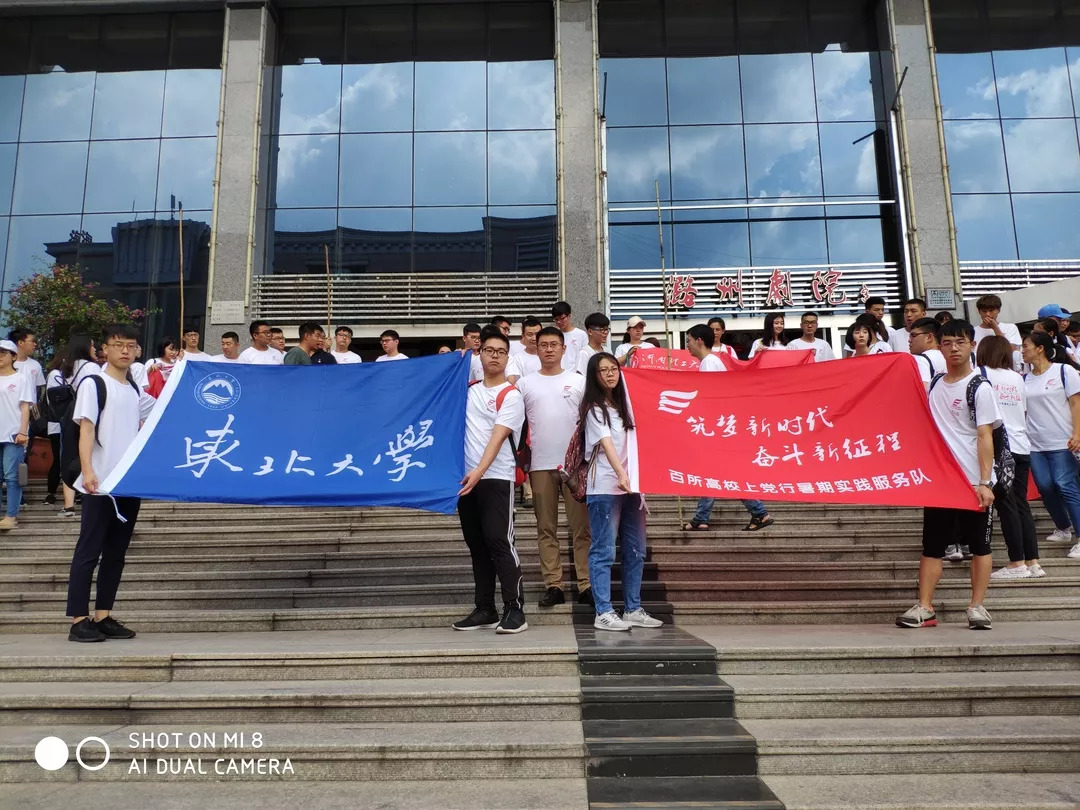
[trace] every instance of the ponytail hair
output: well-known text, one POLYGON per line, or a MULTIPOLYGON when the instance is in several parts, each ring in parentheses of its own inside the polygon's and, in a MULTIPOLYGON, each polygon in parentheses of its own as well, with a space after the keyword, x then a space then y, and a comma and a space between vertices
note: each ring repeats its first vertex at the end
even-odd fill
POLYGON ((1068 351, 1054 340, 1048 332, 1032 332, 1026 337, 1034 346, 1042 348, 1048 361, 1070 366, 1080 372, 1080 368, 1070 355, 1068 351))

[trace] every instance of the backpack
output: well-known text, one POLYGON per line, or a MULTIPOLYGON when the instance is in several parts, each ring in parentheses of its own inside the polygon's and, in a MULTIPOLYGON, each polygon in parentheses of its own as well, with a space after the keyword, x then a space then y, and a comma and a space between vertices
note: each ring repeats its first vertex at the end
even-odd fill
MULTIPOLYGON (((81 474, 81 459, 78 451, 80 426, 74 422, 75 398, 73 398, 69 407, 60 420, 61 436, 61 478, 68 487, 72 488, 81 474)), ((82 386, 90 379, 95 380, 99 418, 99 423, 106 404, 107 388, 105 381, 100 374, 93 374, 78 384, 82 386)), ((127 381, 139 396, 143 393, 128 371, 127 381)), ((95 443, 101 446, 99 434, 95 433, 95 443)))
MULTIPOLYGON (((521 439, 515 446, 512 432, 508 437, 511 445, 511 449, 515 462, 515 476, 514 483, 515 487, 520 486, 524 483, 531 466, 531 447, 528 443, 528 424, 527 420, 523 423, 521 439)), ((512 390, 519 390, 511 384, 501 390, 495 399, 496 413, 500 411, 507 395, 512 390)), ((477 384, 482 380, 474 380, 467 385, 471 386, 477 384)))
POLYGON ((46 388, 42 410, 49 422, 59 423, 67 415, 73 411, 75 400, 75 388, 60 374, 60 385, 46 388))
POLYGON ((938 373, 935 367, 931 358, 921 354, 917 355, 913 355, 917 360, 921 359, 925 360, 928 364, 932 380, 938 373))
POLYGON ((558 471, 561 479, 566 485, 575 501, 582 503, 586 502, 587 492, 587 474, 596 456, 596 452, 588 462, 585 458, 585 433, 584 420, 580 420, 568 445, 563 464, 558 471))
MULTIPOLYGON (((1007 497, 1011 493, 1015 478, 1015 460, 1011 452, 1007 432, 1003 422, 999 427, 993 429, 992 433, 994 452, 993 470, 996 478, 994 489, 996 497, 1007 497)), ((980 385, 989 382, 985 368, 980 366, 981 375, 974 376, 967 386, 966 397, 969 414, 974 425, 978 426, 975 401, 977 391, 980 385)), ((945 375, 941 373, 935 375, 931 381, 929 390, 932 391, 934 387, 945 375)))

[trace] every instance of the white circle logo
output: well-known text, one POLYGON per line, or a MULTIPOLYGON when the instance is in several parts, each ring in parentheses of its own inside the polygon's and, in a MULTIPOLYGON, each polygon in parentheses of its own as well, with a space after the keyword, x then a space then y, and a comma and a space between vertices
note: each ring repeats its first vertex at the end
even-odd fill
POLYGON ((35 747, 35 759, 39 766, 48 771, 56 771, 63 767, 68 761, 70 756, 67 744, 60 738, 53 736, 49 736, 40 740, 35 747))
POLYGON ((99 737, 93 736, 88 736, 79 743, 76 749, 76 759, 79 765, 86 770, 93 771, 97 771, 103 768, 108 764, 111 754, 111 750, 107 743, 99 737), (104 760, 100 764, 92 766, 85 763, 82 758, 82 752, 83 746, 88 742, 97 742, 104 748, 105 752, 104 760))
POLYGON ((241 387, 239 382, 233 375, 223 372, 215 372, 201 379, 196 385, 194 391, 197 402, 204 407, 211 410, 225 410, 236 404, 241 397, 241 387))

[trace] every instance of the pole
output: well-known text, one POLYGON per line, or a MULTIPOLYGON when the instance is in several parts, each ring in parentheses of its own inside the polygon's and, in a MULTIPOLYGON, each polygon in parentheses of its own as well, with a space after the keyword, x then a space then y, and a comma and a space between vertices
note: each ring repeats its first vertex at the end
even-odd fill
MULTIPOLYGON (((672 336, 669 329, 668 307, 669 295, 664 249, 662 214, 658 179, 655 184, 658 224, 658 231, 661 273, 662 277, 663 296, 664 327, 666 347, 666 360, 669 371, 672 365, 671 344, 672 336)), ((684 516, 681 496, 677 496, 678 517, 680 529, 684 526, 684 516)))
POLYGON ((324 250, 327 290, 327 326, 326 335, 330 337, 332 327, 331 322, 332 318, 331 309, 331 275, 328 245, 324 244, 324 250))
POLYGON ((184 261, 183 238, 183 213, 182 202, 180 202, 178 210, 178 246, 179 266, 180 326, 180 335, 181 348, 183 348, 183 339, 185 328, 184 323, 185 319, 184 284, 184 261))

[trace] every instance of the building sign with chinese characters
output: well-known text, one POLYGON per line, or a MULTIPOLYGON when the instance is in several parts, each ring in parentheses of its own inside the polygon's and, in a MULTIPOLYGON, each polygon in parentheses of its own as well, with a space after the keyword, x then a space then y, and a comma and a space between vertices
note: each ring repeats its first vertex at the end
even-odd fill
POLYGON ((908 354, 889 354, 831 363, 805 365, 748 374, 711 374, 630 369, 624 374, 636 424, 631 444, 630 475, 635 492, 705 497, 909 506, 932 506, 974 509, 978 505, 969 482, 934 425, 914 359, 908 354))
POLYGON ((292 505, 395 505, 448 513, 455 511, 460 481, 464 474, 464 416, 469 360, 456 353, 402 362, 345 366, 263 366, 184 361, 172 374, 150 418, 123 459, 101 487, 104 493, 167 500, 292 505))

